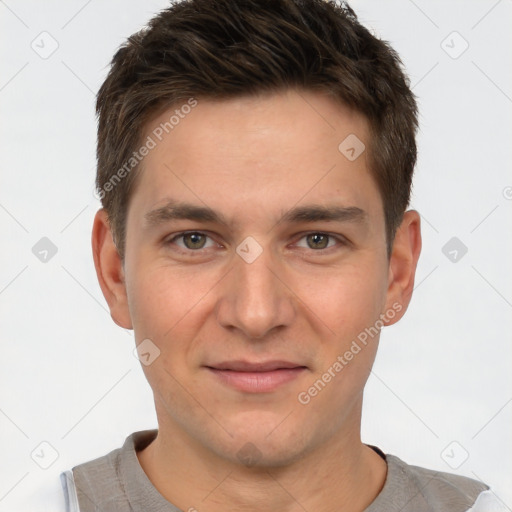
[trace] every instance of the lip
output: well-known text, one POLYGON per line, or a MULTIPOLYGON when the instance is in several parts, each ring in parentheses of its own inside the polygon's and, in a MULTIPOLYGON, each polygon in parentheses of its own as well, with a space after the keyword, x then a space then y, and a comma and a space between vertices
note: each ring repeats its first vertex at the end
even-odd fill
POLYGON ((291 369, 305 366, 293 362, 281 360, 272 360, 261 362, 250 362, 242 360, 234 360, 232 361, 227 361, 209 365, 208 367, 219 370, 228 370, 242 372, 266 372, 281 369, 291 369))
POLYGON ((255 393, 260 393, 271 392, 281 386, 294 380, 306 370, 306 367, 292 362, 284 361, 251 362, 241 361, 228 361, 205 367, 210 371, 223 383, 240 391, 255 393))

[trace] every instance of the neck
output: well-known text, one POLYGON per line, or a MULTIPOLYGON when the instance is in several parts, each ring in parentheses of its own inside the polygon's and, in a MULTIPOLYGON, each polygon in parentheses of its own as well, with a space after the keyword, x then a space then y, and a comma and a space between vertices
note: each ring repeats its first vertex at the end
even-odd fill
POLYGON ((373 450, 361 442, 359 432, 360 421, 341 432, 292 464, 281 467, 247 467, 221 457, 202 447, 198 448, 190 438, 178 428, 160 428, 157 438, 145 449, 137 453, 141 466, 153 484, 163 497, 182 510, 190 512, 230 512, 239 511, 262 512, 270 510, 280 510, 286 512, 303 512, 307 510, 321 510, 327 512, 342 510, 354 512, 364 511, 376 497, 384 485, 387 469, 385 461, 373 450))

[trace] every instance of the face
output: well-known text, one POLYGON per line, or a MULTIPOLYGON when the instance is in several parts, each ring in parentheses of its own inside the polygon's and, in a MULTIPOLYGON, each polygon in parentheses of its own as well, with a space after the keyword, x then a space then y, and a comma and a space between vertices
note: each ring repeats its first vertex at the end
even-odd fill
POLYGON ((406 306, 393 285, 397 275, 387 258, 383 204, 368 167, 367 154, 340 145, 349 135, 369 146, 367 120, 321 94, 291 91, 285 93, 218 101, 201 100, 168 131, 158 130, 179 106, 168 110, 148 125, 145 138, 151 136, 156 145, 148 152, 128 209, 125 259, 120 284, 127 301, 109 301, 115 321, 134 330, 137 345, 145 340, 147 364, 142 367, 154 393, 160 432, 179 436, 195 447, 236 462, 248 457, 258 464, 285 465, 332 439, 358 433, 362 392, 376 353, 380 327, 398 320, 406 306))

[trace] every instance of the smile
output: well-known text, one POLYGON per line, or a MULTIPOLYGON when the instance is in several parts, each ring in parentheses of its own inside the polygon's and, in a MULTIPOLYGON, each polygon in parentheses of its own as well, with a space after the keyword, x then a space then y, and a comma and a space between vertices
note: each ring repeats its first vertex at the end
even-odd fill
POLYGON ((265 363, 249 363, 241 361, 233 361, 205 367, 224 384, 243 392, 256 393, 272 392, 281 386, 294 380, 300 376, 308 368, 288 362, 272 361, 265 363))

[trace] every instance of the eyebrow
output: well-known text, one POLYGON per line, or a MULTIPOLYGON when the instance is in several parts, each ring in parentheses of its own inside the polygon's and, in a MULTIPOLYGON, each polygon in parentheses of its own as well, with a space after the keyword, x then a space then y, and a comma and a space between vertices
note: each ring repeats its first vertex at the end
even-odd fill
POLYGON ((224 217, 210 208, 205 206, 199 206, 188 203, 178 202, 170 199, 166 204, 161 207, 157 208, 146 213, 144 217, 148 226, 153 227, 171 220, 177 220, 186 219, 201 222, 209 222, 227 225, 228 223, 224 217))
MULTIPOLYGON (((208 222, 222 224, 226 226, 229 224, 225 217, 220 213, 206 206, 200 206, 188 203, 180 202, 173 200, 169 200, 165 205, 150 211, 144 215, 145 220, 148 227, 155 227, 163 223, 173 220, 190 220, 204 223, 208 222)), ((293 208, 283 214, 278 223, 290 223, 330 221, 347 222, 354 222, 361 223, 367 220, 367 213, 359 207, 351 206, 347 207, 337 206, 327 206, 312 204, 293 208)))
POLYGON ((294 208, 285 213, 279 222, 291 223, 329 221, 348 222, 362 222, 367 219, 367 215, 365 211, 358 207, 352 206, 348 207, 334 206, 310 205, 303 206, 294 208))

